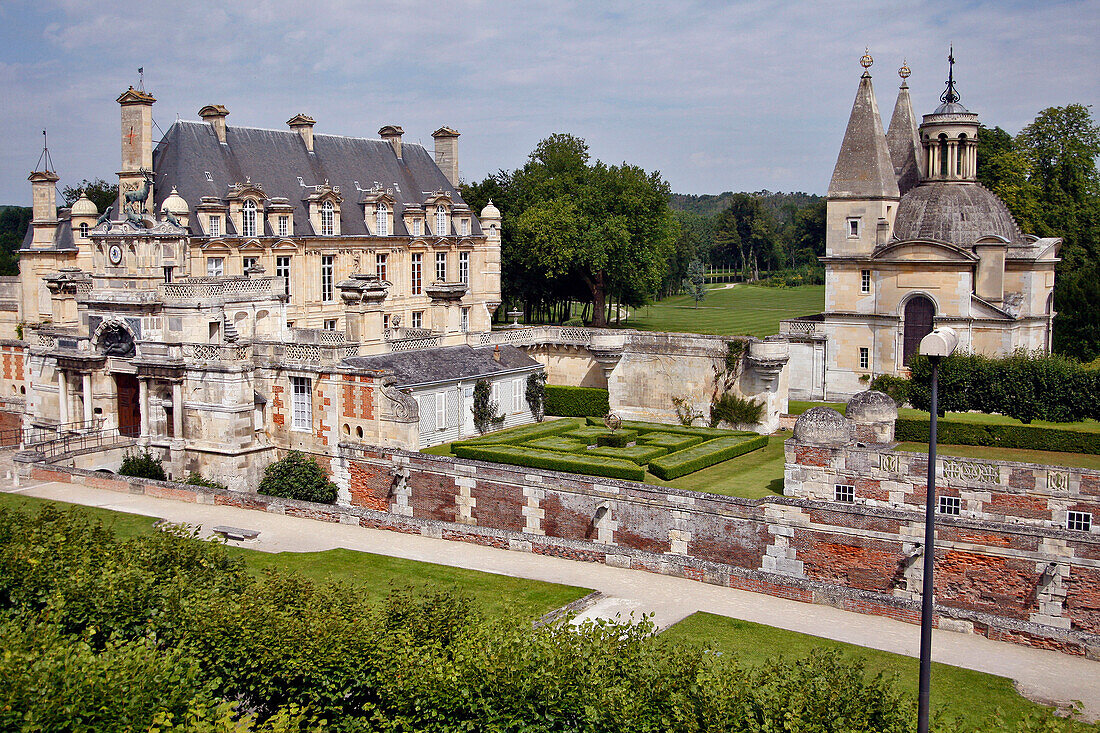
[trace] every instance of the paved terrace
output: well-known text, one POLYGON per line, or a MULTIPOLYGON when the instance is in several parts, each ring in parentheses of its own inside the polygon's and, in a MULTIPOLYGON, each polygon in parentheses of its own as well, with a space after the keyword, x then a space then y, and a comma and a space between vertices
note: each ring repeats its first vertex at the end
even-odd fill
MULTIPOLYGON (((230 543, 267 552, 310 552, 341 548, 595 589, 605 596, 581 614, 580 619, 649 613, 662 629, 699 610, 914 657, 918 655, 919 627, 883 617, 865 615, 663 575, 382 530, 376 530, 222 506, 202 505, 59 483, 21 482, 9 472, 0 481, 0 490, 148 516, 199 526, 206 537, 217 524, 260 530, 258 539, 230 543)), ((1012 678, 1022 694, 1036 701, 1061 705, 1080 700, 1087 719, 1100 719, 1100 662, 959 633, 937 630, 932 637, 934 661, 1012 678)))

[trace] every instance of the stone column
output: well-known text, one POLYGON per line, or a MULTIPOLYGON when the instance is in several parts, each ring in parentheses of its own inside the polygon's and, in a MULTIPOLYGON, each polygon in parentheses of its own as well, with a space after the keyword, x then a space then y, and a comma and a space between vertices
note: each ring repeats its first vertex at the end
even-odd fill
POLYGON ((144 438, 149 436, 149 386, 147 377, 139 379, 139 400, 140 422, 140 437, 144 438))
POLYGON ((57 375, 59 391, 58 395, 59 405, 59 424, 65 424, 69 422, 69 393, 66 375, 62 369, 58 368, 57 375))
POLYGON ((92 388, 92 377, 90 372, 84 372, 82 376, 83 417, 86 428, 91 426, 93 419, 92 388))
POLYGON ((182 382, 174 382, 172 386, 173 422, 173 437, 178 440, 183 438, 183 425, 182 382))

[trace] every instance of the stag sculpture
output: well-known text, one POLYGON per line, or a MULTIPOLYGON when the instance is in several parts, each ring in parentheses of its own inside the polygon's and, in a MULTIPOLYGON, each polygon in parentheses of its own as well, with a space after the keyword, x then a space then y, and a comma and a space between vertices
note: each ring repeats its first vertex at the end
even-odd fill
POLYGON ((140 171, 144 178, 144 182, 141 188, 124 193, 124 205, 127 212, 131 212, 137 214, 141 214, 145 203, 148 199, 153 181, 153 174, 145 169, 140 167, 140 171))

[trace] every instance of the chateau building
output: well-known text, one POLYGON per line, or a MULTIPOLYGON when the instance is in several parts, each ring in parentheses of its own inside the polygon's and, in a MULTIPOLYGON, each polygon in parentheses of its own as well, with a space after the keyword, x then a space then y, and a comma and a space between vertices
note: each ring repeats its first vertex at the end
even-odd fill
POLYGON ((508 425, 532 419, 527 405, 514 397, 527 376, 543 367, 516 347, 488 345, 491 317, 500 302, 500 212, 490 204, 476 217, 458 193, 457 132, 445 125, 434 132, 435 151, 402 141, 402 128, 387 124, 375 140, 314 133, 315 120, 298 113, 283 131, 229 126, 225 106, 209 105, 199 111, 202 122, 178 121, 154 142, 151 93, 131 88, 117 98, 121 111, 121 162, 118 203, 102 213, 83 195, 69 210, 56 208, 54 171, 32 172, 33 218, 20 252, 20 277, 0 283, 0 300, 14 304, 0 311, 3 412, 33 426, 86 434, 102 431, 131 436, 165 456, 173 472, 199 471, 240 489, 255 485, 258 472, 281 450, 298 448, 331 455, 340 439, 415 448, 470 434, 469 397, 477 379, 491 381, 508 425), (379 355, 398 356, 405 351, 416 355, 399 370, 379 355))
POLYGON ((910 102, 907 65, 898 70, 902 80, 888 132, 884 132, 870 74, 871 57, 861 59, 864 69, 828 191, 827 206, 825 311, 819 314, 783 322, 782 331, 790 340, 790 397, 797 399, 840 399, 864 390, 876 374, 904 374, 923 337, 935 327, 950 326, 960 334, 960 349, 995 356, 1007 355, 1018 349, 1049 351, 1055 270, 1061 239, 1039 238, 1022 233, 1004 203, 977 181, 978 116, 961 104, 951 69, 941 104, 918 124, 910 102))

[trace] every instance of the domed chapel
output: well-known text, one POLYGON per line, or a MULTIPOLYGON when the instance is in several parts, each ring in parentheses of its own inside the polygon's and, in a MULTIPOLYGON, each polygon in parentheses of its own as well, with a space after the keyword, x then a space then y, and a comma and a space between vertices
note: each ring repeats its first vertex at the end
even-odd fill
POLYGON ((1009 354, 1018 349, 1049 351, 1055 270, 1061 239, 1041 238, 1022 233, 1003 201, 977 181, 978 116, 963 105, 954 78, 954 53, 949 56, 949 75, 938 106, 917 125, 907 82, 911 70, 904 63, 898 72, 902 80, 888 130, 884 131, 872 83, 870 53, 860 60, 864 68, 827 194, 825 311, 819 314, 782 322, 782 332, 791 339, 790 398, 795 399, 842 399, 867 388, 867 379, 882 374, 903 375, 923 336, 938 326, 950 326, 959 332, 961 350, 996 356, 1009 354))

